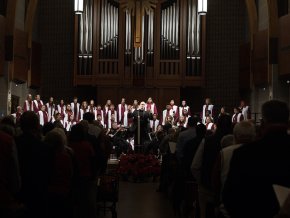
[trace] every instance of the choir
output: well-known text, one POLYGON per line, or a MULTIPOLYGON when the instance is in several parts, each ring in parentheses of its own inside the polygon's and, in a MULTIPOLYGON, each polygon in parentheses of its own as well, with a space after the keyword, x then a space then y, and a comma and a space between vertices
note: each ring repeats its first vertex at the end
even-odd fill
MULTIPOLYGON (((94 114, 95 120, 104 128, 110 130, 115 122, 120 127, 128 128, 132 125, 133 121, 129 114, 139 109, 140 106, 138 100, 134 100, 132 105, 126 103, 126 99, 122 98, 120 103, 116 107, 109 98, 103 108, 100 104, 95 105, 94 100, 86 101, 79 103, 77 97, 74 97, 72 103, 65 104, 63 99, 57 104, 55 104, 53 97, 50 97, 48 102, 44 105, 40 95, 36 95, 34 100, 32 99, 32 95, 28 94, 23 107, 19 106, 17 108, 17 112, 13 114, 16 123, 18 122, 23 110, 24 111, 33 111, 38 115, 40 124, 42 127, 45 123, 59 121, 67 131, 70 131, 71 127, 82 120, 83 120, 83 115, 88 112, 94 114)), ((153 115, 153 119, 149 121, 151 132, 156 132, 159 124, 163 126, 170 125, 176 128, 186 128, 188 119, 191 115, 191 111, 185 100, 182 100, 181 105, 177 106, 174 100, 171 100, 161 114, 158 113, 157 106, 151 97, 149 97, 145 105, 145 111, 147 111, 153 115)), ((208 131, 214 131, 215 127, 215 107, 211 102, 211 98, 206 98, 200 114, 201 121, 206 127, 208 131)), ((240 106, 234 108, 232 119, 233 125, 241 121, 250 119, 250 107, 242 100, 240 102, 240 106)), ((225 107, 221 107, 220 112, 218 116, 225 114, 230 114, 225 111, 225 107)))

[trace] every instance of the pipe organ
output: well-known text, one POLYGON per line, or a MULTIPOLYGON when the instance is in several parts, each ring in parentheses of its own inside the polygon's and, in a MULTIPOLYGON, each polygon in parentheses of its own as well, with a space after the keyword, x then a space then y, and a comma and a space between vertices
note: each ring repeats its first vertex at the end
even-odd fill
POLYGON ((84 11, 82 15, 75 15, 75 37, 74 78, 74 85, 81 85, 133 87, 139 86, 144 87, 192 86, 199 87, 204 85, 205 63, 205 43, 206 17, 198 15, 197 11, 198 7, 198 0, 160 0, 156 1, 156 7, 141 9, 151 1, 145 0, 122 0, 122 2, 127 2, 132 5, 138 5, 138 10, 143 12, 138 14, 127 8, 122 8, 120 0, 84 0, 84 11), (135 34, 137 28, 138 38, 135 34))
POLYGON ((84 75, 91 75, 92 73, 92 60, 93 56, 92 45, 93 30, 92 25, 93 25, 92 18, 93 0, 87 0, 85 1, 84 2, 84 11, 83 15, 79 17, 79 21, 78 26, 79 26, 78 37, 78 53, 77 57, 78 61, 77 61, 79 74, 84 75))
POLYGON ((187 24, 187 46, 186 63, 187 61, 186 68, 186 75, 191 76, 193 75, 198 76, 200 75, 200 47, 201 21, 200 17, 197 13, 197 1, 199 0, 188 0, 187 5, 188 3, 187 24))

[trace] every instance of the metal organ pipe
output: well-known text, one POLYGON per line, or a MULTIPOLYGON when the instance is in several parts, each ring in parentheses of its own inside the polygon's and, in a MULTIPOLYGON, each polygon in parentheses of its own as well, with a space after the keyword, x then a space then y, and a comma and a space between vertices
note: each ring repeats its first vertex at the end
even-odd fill
POLYGON ((176 24, 175 23, 176 28, 176 32, 175 30, 176 35, 175 48, 177 50, 179 50, 179 0, 177 0, 176 5, 176 16, 175 18, 176 24))

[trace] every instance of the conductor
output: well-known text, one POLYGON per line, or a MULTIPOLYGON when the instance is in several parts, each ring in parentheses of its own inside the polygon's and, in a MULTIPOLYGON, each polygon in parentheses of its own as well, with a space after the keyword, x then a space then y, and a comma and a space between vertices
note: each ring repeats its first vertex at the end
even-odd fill
POLYGON ((134 145, 144 145, 144 143, 148 137, 149 127, 149 120, 152 119, 153 119, 152 111, 145 111, 145 102, 141 102, 138 109, 133 112, 129 111, 128 116, 129 118, 133 118, 133 124, 131 128, 131 130, 134 134, 134 145))

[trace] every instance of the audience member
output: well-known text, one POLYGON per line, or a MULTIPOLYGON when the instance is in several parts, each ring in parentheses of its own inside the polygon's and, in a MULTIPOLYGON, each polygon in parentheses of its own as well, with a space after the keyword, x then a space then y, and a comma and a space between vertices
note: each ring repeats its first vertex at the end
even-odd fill
POLYGON ((223 191, 223 201, 225 206, 231 217, 235 218, 254 217, 272 218, 279 212, 279 205, 273 189, 273 184, 276 184, 289 187, 290 181, 290 145, 289 147, 290 137, 287 133, 289 114, 289 109, 286 103, 276 100, 272 100, 263 104, 262 109, 262 122, 261 126, 262 136, 258 141, 241 146, 235 150, 232 157, 229 171, 223 191))

